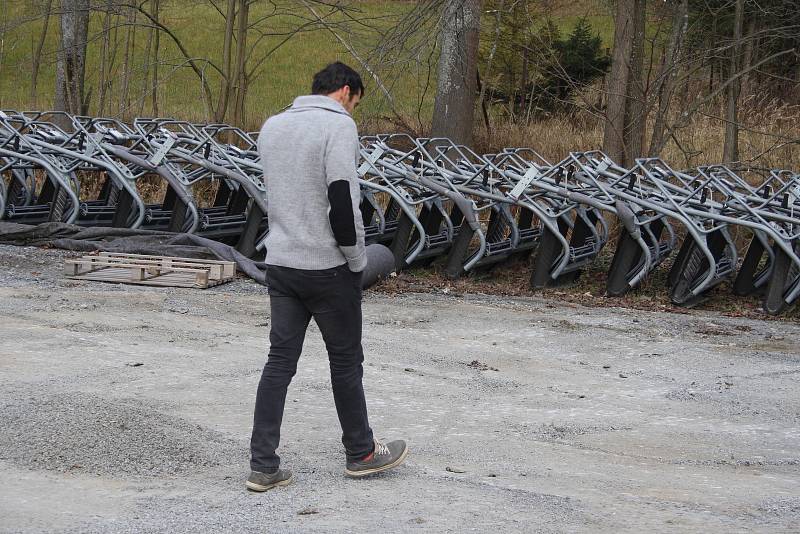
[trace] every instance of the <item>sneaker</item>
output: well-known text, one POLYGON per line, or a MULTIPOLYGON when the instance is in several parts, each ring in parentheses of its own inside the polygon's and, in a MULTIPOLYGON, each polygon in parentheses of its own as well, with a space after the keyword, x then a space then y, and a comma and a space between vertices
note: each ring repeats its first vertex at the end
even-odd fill
POLYGON ((408 448, 406 442, 402 440, 398 440, 389 442, 385 445, 376 439, 374 451, 360 460, 352 461, 348 461, 346 465, 345 474, 351 477, 361 477, 377 473, 391 469, 401 464, 405 459, 408 453, 408 448))
POLYGON ((258 492, 263 492, 278 486, 288 486, 293 480, 292 471, 279 469, 278 471, 270 474, 256 471, 252 471, 246 482, 247 489, 258 492))

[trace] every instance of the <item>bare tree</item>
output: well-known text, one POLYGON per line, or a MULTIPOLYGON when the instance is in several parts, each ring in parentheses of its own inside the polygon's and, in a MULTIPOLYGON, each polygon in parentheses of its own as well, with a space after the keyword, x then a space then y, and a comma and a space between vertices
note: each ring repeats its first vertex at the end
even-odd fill
POLYGON ((34 51, 32 56, 31 75, 30 104, 33 108, 37 106, 38 79, 41 63, 42 54, 46 40, 52 8, 53 0, 46 0, 43 6, 43 10, 42 15, 43 19, 42 28, 34 51))
POLYGON ((55 109, 62 110, 76 114, 84 114, 88 105, 88 100, 84 94, 85 72, 85 64, 90 6, 88 0, 61 0, 60 30, 61 30, 56 73, 55 109))
MULTIPOLYGON (((499 6, 494 11, 495 18, 494 23, 494 36, 488 57, 486 67, 484 74, 484 78, 488 79, 492 73, 492 65, 496 54, 502 28, 501 23, 502 13, 505 6, 505 0, 500 0, 499 6)), ((491 128, 486 103, 486 97, 487 83, 482 83, 479 89, 480 93, 478 99, 483 111, 484 121, 488 135, 491 135, 491 128)))
MULTIPOLYGON (((227 0, 222 8, 212 1, 211 4, 224 21, 221 47, 222 55, 221 62, 192 53, 187 45, 159 14, 160 1, 136 2, 120 0, 120 7, 130 10, 132 14, 128 23, 129 27, 143 26, 160 33, 176 47, 183 60, 176 68, 189 67, 198 78, 206 119, 224 123, 233 108, 233 118, 239 125, 244 121, 247 86, 258 77, 260 70, 271 55, 301 32, 319 30, 322 22, 319 16, 309 19, 302 16, 293 3, 272 1, 266 14, 260 13, 254 21, 249 17, 250 7, 258 0, 227 0), (268 51, 258 50, 268 38, 279 37, 279 42, 268 51), (269 24, 276 19, 285 19, 281 23, 286 29, 279 29, 269 24), (135 20, 138 14, 140 21, 135 20)), ((304 0, 304 4, 315 4, 329 8, 329 14, 345 12, 348 8, 337 4, 331 4, 324 0, 304 0)), ((131 66, 126 63, 123 73, 123 94, 129 81, 131 66)), ((127 48, 133 54, 135 33, 131 31, 127 48)), ((150 91, 155 94, 158 82, 155 73, 150 91)), ((358 19, 350 15, 351 23, 359 23, 358 19)), ((154 112, 158 106, 154 94, 154 112)), ((158 54, 157 44, 153 53, 158 54)))
POLYGON ((227 7, 225 15, 225 25, 223 33, 223 46, 221 66, 221 74, 224 81, 219 93, 215 114, 215 120, 221 122, 226 114, 230 97, 231 97, 233 80, 231 76, 232 64, 232 49, 234 37, 234 29, 236 21, 236 10, 237 0, 227 0, 227 7))
POLYGON ((130 89, 135 48, 137 21, 138 10, 134 9, 127 9, 127 18, 125 44, 123 60, 122 84, 119 102, 119 114, 124 116, 128 112, 130 105, 130 89))
POLYGON ((477 55, 481 6, 480 0, 446 0, 442 12, 440 36, 440 57, 431 136, 448 137, 459 143, 470 144, 472 140, 472 135, 477 79, 477 55))
POLYGON ((611 72, 608 81, 607 117, 604 133, 603 147, 611 158, 626 166, 630 166, 635 158, 642 154, 642 148, 645 122, 642 74, 644 47, 645 13, 645 0, 618 0, 615 20, 615 33, 611 72))
MULTIPOLYGON (((151 62, 152 68, 152 77, 151 92, 152 112, 154 116, 159 116, 158 95, 159 73, 158 69, 159 63, 160 30, 155 26, 152 30, 152 58, 151 62)), ((150 0, 150 10, 155 23, 158 24, 159 20, 160 4, 160 0, 150 0)))
POLYGON ((738 106, 741 84, 741 78, 736 75, 740 70, 741 61, 740 56, 743 22, 744 0, 736 0, 733 35, 733 42, 730 48, 730 75, 736 77, 729 85, 726 91, 725 134, 723 149, 723 162, 734 162, 739 160, 739 139, 738 106))
POLYGON ((656 83, 657 105, 648 152, 651 157, 657 157, 663 149, 667 139, 665 135, 667 116, 677 81, 681 56, 683 45, 688 28, 688 0, 679 0, 673 3, 673 10, 672 27, 669 42, 665 51, 662 66, 656 83))
MULTIPOLYGON (((746 70, 751 66, 754 58, 754 54, 756 39, 755 37, 758 31, 759 23, 759 19, 758 14, 752 14, 748 19, 747 24, 746 37, 744 37, 744 46, 742 62, 742 68, 746 70)), ((744 95, 749 94, 751 90, 750 81, 750 74, 748 73, 742 77, 740 90, 744 95)))
POLYGON ((333 37, 341 44, 370 76, 376 84, 398 119, 402 120, 397 111, 394 99, 391 93, 382 80, 371 66, 369 62, 359 55, 350 42, 343 38, 336 30, 332 24, 330 24, 308 0, 301 0, 312 15, 318 24, 330 32, 333 37))
POLYGON ((222 83, 215 112, 215 120, 220 122, 224 121, 230 107, 233 106, 232 121, 239 125, 244 120, 247 84, 248 34, 250 29, 249 14, 249 6, 252 0, 228 0, 226 12, 221 69, 222 83))
MULTIPOLYGON (((5 37, 8 25, 8 7, 5 2, 0 3, 0 9, 2 9, 2 18, 0 18, 0 75, 3 75, 3 64, 5 53, 6 40, 5 37)), ((3 100, 0 94, 0 105, 2 105, 3 100)))
POLYGON ((234 101, 233 122, 240 125, 244 122, 245 114, 246 93, 248 88, 247 69, 247 64, 248 50, 247 41, 249 25, 249 8, 250 0, 239 0, 239 6, 237 24, 236 54, 234 68, 232 75, 232 96, 234 101))
POLYGON ((110 68, 109 62, 111 34, 111 21, 113 10, 113 0, 106 0, 105 12, 103 18, 103 24, 102 45, 100 55, 99 91, 99 114, 104 115, 106 103, 106 98, 110 82, 108 81, 110 68))

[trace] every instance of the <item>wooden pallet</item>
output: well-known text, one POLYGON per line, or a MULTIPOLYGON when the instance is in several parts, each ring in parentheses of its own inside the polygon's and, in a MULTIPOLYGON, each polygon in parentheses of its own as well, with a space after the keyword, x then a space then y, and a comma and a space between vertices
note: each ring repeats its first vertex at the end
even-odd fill
POLYGON ((107 252, 102 252, 96 255, 86 255, 79 258, 65 260, 65 273, 68 278, 108 282, 158 286, 205 288, 215 286, 232 280, 235 275, 235 263, 230 261, 202 260, 197 259, 107 252))

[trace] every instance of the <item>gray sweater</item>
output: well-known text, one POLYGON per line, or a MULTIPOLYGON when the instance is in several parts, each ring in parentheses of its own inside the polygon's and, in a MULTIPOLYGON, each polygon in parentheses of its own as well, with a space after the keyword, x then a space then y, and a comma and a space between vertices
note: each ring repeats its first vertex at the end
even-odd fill
POLYGON ((359 207, 360 193, 356 171, 359 149, 359 140, 355 122, 340 104, 326 95, 299 96, 289 109, 268 119, 261 129, 258 139, 258 147, 263 166, 268 202, 269 233, 266 239, 266 264, 300 269, 319 270, 347 264, 352 272, 362 271, 366 265, 363 223, 359 207))

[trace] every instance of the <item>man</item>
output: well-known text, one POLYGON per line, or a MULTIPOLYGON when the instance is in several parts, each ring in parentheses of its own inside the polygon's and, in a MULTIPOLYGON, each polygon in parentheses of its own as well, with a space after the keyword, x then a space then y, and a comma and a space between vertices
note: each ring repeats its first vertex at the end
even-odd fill
POLYGON ((384 444, 375 439, 369 425, 362 381, 363 370, 361 296, 361 274, 366 264, 363 223, 359 207, 360 195, 356 172, 359 144, 356 125, 350 115, 363 95, 364 87, 358 72, 337 61, 313 76, 312 95, 298 97, 289 109, 266 120, 257 140, 268 194, 268 216, 270 231, 266 241, 271 317, 270 352, 258 386, 251 443, 251 474, 246 483, 248 489, 260 492, 292 482, 292 472, 281 468, 277 453, 287 388, 295 372, 308 324, 313 316, 321 332, 329 355, 332 386, 346 454, 346 476, 362 477, 398 466, 407 456, 406 442, 399 440, 384 444))

